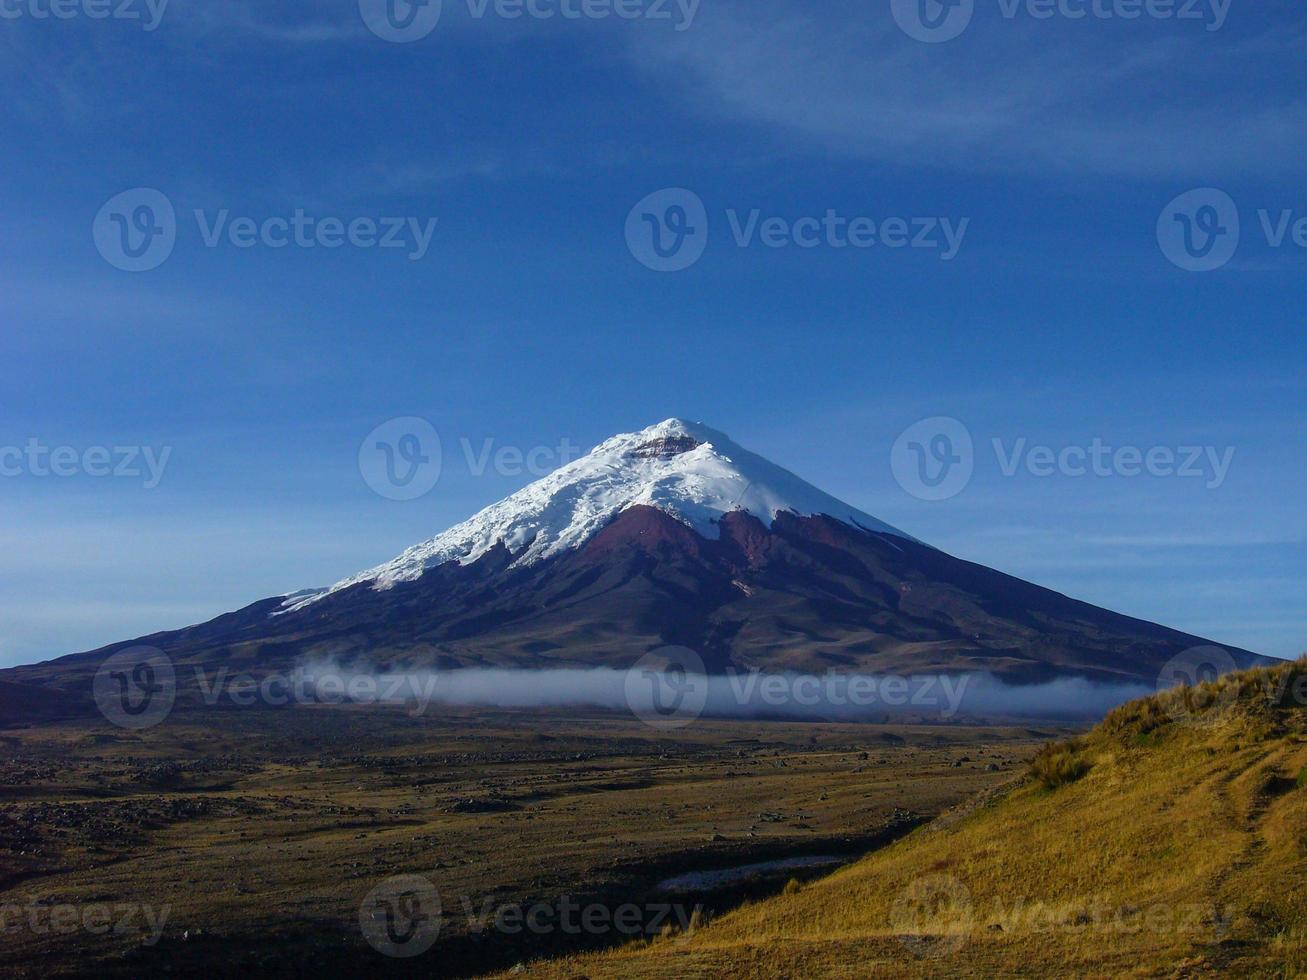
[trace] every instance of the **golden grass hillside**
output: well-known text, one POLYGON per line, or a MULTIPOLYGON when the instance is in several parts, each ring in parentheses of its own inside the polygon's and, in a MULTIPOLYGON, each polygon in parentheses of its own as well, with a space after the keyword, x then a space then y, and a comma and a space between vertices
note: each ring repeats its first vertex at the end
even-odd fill
POLYGON ((1122 706, 1088 735, 1043 751, 1026 777, 1001 796, 931 825, 823 880, 732 912, 688 935, 669 936, 602 954, 527 965, 525 975, 543 977, 761 977, 1237 976, 1282 977, 1307 976, 1307 664, 1306 660, 1282 667, 1244 672, 1122 706))

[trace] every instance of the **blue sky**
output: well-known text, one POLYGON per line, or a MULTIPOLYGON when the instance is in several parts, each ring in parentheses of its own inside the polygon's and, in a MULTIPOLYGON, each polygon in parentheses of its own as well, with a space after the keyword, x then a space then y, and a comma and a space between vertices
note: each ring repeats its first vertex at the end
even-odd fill
POLYGON ((369 31, 356 0, 304 3, 171 0, 152 31, 139 20, 40 17, 46 0, 5 0, 0 21, 0 230, 0 447, 171 447, 162 479, 42 475, 23 463, 0 476, 0 665, 29 662, 203 619, 270 594, 327 583, 388 558, 531 480, 525 472, 471 473, 460 448, 584 445, 676 415, 703 420, 857 506, 950 551, 1112 608, 1257 651, 1290 657, 1307 649, 1304 273, 1307 218, 1307 15, 1288 0, 1192 4, 1195 18, 1099 16, 1130 9, 1130 0, 1064 4, 1045 19, 1013 0, 980 0, 960 37, 927 44, 899 28, 889 2, 707 1, 662 18, 515 17, 449 0, 430 35, 399 45, 369 31), (1235 451, 1224 478, 1005 473, 992 440, 1003 446, 1185 448, 1235 451), (737 245, 730 223, 772 218, 947 219, 966 233, 951 260, 932 248, 737 245), (218 220, 289 218, 298 210, 315 219, 437 219, 428 250, 236 246, 225 232, 209 247, 202 227, 218 220), (424 498, 400 503, 373 492, 359 474, 358 449, 372 428, 402 415, 430 419, 446 449, 440 483, 424 498), (933 502, 905 491, 890 464, 900 433, 934 416, 959 419, 975 441, 974 476, 959 494, 933 502), (105 202, 133 188, 157 189, 176 208, 175 248, 156 269, 123 272, 103 256, 91 231, 105 202), (653 272, 628 245, 625 227, 636 202, 667 187, 691 191, 706 209, 707 248, 682 272, 653 272), (1172 200, 1196 188, 1218 188, 1238 210, 1238 251, 1211 272, 1178 268, 1158 242, 1172 200))

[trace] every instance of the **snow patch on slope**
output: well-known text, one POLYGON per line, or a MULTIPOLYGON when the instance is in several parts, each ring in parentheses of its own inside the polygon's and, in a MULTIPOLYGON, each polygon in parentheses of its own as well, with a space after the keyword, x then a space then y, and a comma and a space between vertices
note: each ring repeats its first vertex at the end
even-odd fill
POLYGON ((378 589, 418 579, 426 570, 453 561, 465 564, 478 560, 501 542, 517 556, 515 564, 528 565, 582 546, 623 511, 638 504, 659 508, 709 539, 719 538, 718 520, 730 511, 746 511, 770 527, 782 510, 802 516, 824 515, 867 530, 916 541, 909 535, 821 491, 782 468, 732 442, 727 436, 703 425, 672 419, 638 432, 614 436, 586 455, 426 542, 413 546, 391 561, 348 578, 325 590, 287 597, 285 611, 303 608, 322 597, 360 583, 373 582, 378 589))

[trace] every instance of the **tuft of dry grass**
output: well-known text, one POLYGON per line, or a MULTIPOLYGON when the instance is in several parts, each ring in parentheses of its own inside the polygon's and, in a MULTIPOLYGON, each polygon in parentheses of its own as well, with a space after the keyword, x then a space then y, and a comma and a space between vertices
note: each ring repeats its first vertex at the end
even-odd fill
POLYGON ((1053 790, 1075 782, 1087 774, 1091 767, 1090 762, 1082 755, 1080 746, 1075 739, 1060 743, 1050 743, 1041 748, 1032 761, 1030 769, 1032 775, 1045 789, 1053 790))

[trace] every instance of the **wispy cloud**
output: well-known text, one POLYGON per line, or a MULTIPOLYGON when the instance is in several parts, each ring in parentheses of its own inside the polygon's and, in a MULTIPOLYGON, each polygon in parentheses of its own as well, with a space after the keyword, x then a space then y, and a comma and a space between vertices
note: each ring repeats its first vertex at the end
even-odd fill
POLYGON ((318 6, 280 3, 250 3, 243 0, 228 0, 219 4, 188 4, 173 12, 185 26, 206 32, 256 38, 268 41, 298 44, 319 44, 364 39, 368 33, 352 4, 318 6))
POLYGON ((1254 530, 1216 529, 1208 532, 1140 533, 1077 534, 1075 540, 1089 546, 1117 548, 1121 547, 1151 549, 1238 548, 1301 545, 1305 543, 1300 533, 1274 533, 1254 530))
POLYGON ((638 63, 708 113, 777 127, 794 137, 837 152, 897 163, 950 169, 1178 177, 1292 172, 1307 148, 1307 101, 1285 98, 1282 87, 1258 83, 1295 64, 1301 31, 1240 41, 1173 22, 1108 25, 1004 19, 981 5, 967 35, 944 46, 918 43, 897 30, 887 4, 812 6, 723 0, 704 11, 694 29, 679 35, 639 34, 638 63))

